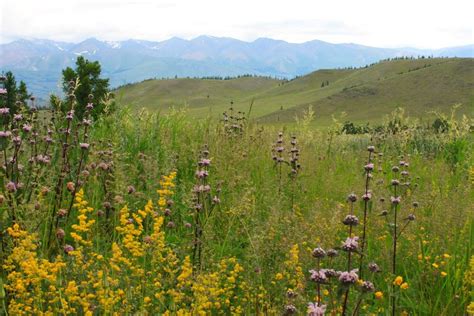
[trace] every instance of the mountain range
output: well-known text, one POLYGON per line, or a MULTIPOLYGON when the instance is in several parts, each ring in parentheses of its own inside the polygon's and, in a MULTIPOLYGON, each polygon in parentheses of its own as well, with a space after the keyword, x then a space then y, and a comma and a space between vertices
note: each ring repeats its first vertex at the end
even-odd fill
POLYGON ((354 44, 334 44, 317 40, 297 44, 266 38, 260 38, 252 42, 247 42, 231 38, 204 36, 200 36, 191 40, 187 40, 175 37, 161 42, 138 40, 114 41, 102 41, 91 37, 79 43, 71 43, 40 39, 29 40, 23 39, 0 45, 0 72, 12 71, 18 80, 24 80, 33 94, 45 98, 48 94, 60 92, 61 70, 68 66, 73 66, 77 57, 81 56, 101 63, 103 76, 109 78, 112 87, 140 81, 150 78, 233 76, 248 74, 281 78, 291 78, 303 75, 319 69, 361 67, 383 59, 404 56, 463 57, 474 57, 474 45, 455 47, 433 50, 409 48, 380 48, 354 44))

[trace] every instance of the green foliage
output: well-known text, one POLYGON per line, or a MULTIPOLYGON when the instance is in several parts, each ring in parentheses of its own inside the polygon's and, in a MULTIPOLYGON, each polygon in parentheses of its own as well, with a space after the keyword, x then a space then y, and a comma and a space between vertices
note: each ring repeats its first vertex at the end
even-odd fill
POLYGON ((8 91, 5 98, 0 98, 0 106, 10 108, 10 115, 16 114, 22 107, 26 107, 28 100, 31 96, 27 89, 25 82, 21 81, 18 86, 16 79, 14 75, 11 71, 5 72, 5 80, 3 83, 4 88, 8 91))
MULTIPOLYGON (((82 56, 79 56, 76 61, 76 65, 75 69, 68 67, 62 71, 63 79, 63 90, 66 95, 73 93, 75 97, 76 105, 75 111, 80 120, 83 116, 87 105, 90 101, 95 105, 92 114, 96 119, 106 111, 106 106, 111 96, 109 93, 109 79, 101 78, 101 67, 98 61, 92 62, 86 59, 82 56)), ((67 105, 66 109, 70 109, 67 105)))

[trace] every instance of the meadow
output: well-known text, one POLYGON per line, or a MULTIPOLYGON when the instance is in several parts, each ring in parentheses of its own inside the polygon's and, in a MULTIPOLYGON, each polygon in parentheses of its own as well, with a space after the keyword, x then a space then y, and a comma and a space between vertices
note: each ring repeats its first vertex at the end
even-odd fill
POLYGON ((446 128, 437 129, 398 111, 387 117, 380 130, 358 135, 341 134, 341 125, 336 122, 316 129, 310 115, 301 117, 299 124, 266 125, 234 109, 227 109, 224 118, 190 116, 185 110, 171 110, 164 113, 120 107, 116 111, 93 120, 90 113, 94 106, 90 103, 81 116, 73 110, 72 99, 66 112, 36 111, 33 105, 14 116, 1 108, 0 146, 3 174, 0 183, 0 238, 1 249, 0 310, 6 315, 333 315, 462 315, 474 313, 474 259, 473 255, 474 155, 473 119, 467 116, 446 116, 446 128))

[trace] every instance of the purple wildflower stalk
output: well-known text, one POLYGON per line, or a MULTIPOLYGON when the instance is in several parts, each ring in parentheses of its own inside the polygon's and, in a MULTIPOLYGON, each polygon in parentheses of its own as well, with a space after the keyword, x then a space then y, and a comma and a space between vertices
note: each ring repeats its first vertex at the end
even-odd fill
POLYGON ((364 212, 363 227, 363 231, 361 241, 361 247, 359 265, 359 275, 362 279, 363 275, 363 269, 364 265, 363 265, 365 253, 365 248, 367 236, 367 220, 368 204, 370 200, 371 196, 369 189, 369 183, 371 176, 371 172, 374 168, 373 164, 371 163, 372 155, 374 151, 374 147, 369 145, 368 150, 369 153, 367 165, 365 167, 365 173, 366 177, 365 182, 365 192, 363 200, 364 200, 364 212))

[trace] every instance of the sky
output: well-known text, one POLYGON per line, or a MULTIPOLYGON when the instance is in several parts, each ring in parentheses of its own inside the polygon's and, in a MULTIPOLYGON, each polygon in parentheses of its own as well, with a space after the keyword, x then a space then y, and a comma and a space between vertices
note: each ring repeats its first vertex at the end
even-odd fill
POLYGON ((90 37, 113 41, 132 39, 159 41, 168 39, 175 36, 188 39, 203 35, 235 38, 246 41, 252 41, 260 37, 266 37, 298 43, 317 39, 333 43, 354 43, 380 47, 399 47, 438 48, 474 44, 474 17, 474 0, 429 1, 421 0, 323 0, 271 0, 237 0, 231 1, 219 0, 65 0, 0 0, 0 42, 5 43, 21 38, 36 38, 72 42, 79 42, 90 37))

